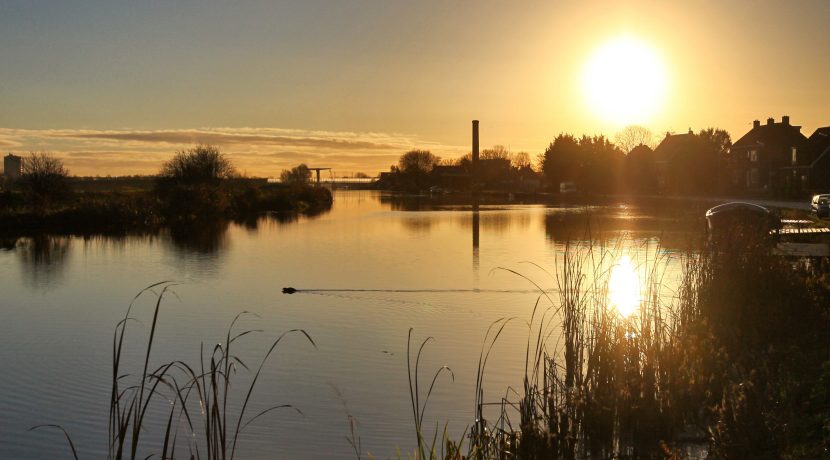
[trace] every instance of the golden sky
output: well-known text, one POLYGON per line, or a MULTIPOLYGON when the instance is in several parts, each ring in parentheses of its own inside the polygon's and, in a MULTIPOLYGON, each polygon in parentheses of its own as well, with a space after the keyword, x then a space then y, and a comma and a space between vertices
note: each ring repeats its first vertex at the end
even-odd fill
MULTIPOLYGON (((611 121, 585 102, 585 68, 600 49, 623 38, 642 43, 664 72, 665 95, 646 119, 634 120, 658 133, 716 126, 729 130, 735 140, 751 127, 752 120, 789 115, 807 136, 817 127, 830 125, 830 92, 825 90, 830 63, 824 55, 830 40, 830 1, 651 2, 526 1, 250 1, 119 2, 92 0, 57 2, 1 1, 0 15, 0 149, 22 154, 32 150, 48 150, 64 158, 72 173, 82 175, 152 173, 175 151, 200 142, 216 144, 250 175, 272 176, 298 163, 335 168, 337 174, 384 171, 408 148, 428 148, 441 157, 456 157, 469 150, 470 120, 480 119, 482 146, 500 144, 536 155, 560 132, 612 135, 627 123, 623 118, 611 121)), ((641 81, 655 70, 624 52, 618 53, 599 70, 600 81, 641 81)))

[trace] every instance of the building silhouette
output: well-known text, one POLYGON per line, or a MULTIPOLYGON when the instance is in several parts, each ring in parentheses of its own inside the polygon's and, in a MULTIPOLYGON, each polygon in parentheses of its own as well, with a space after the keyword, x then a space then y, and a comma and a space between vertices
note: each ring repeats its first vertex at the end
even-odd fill
POLYGON ((10 153, 4 157, 4 168, 3 173, 6 178, 15 179, 20 177, 22 170, 22 158, 10 153))

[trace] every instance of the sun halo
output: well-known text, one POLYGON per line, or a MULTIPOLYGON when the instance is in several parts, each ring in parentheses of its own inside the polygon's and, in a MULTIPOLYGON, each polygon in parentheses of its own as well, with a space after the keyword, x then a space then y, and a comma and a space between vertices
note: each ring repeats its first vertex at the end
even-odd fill
POLYGON ((663 60, 656 50, 645 42, 629 36, 622 36, 606 42, 594 51, 585 64, 581 78, 583 94, 587 108, 598 117, 605 121, 620 126, 648 123, 662 108, 665 102, 668 84, 668 76, 663 60))

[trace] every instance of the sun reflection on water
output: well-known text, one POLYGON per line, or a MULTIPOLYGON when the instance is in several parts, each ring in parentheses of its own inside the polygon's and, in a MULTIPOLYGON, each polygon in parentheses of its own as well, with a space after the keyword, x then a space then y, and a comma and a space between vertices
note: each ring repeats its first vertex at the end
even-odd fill
POLYGON ((641 302, 641 296, 640 281, 637 273, 636 268, 628 255, 623 255, 611 269, 608 288, 609 306, 616 309, 622 317, 628 317, 637 309, 641 302))

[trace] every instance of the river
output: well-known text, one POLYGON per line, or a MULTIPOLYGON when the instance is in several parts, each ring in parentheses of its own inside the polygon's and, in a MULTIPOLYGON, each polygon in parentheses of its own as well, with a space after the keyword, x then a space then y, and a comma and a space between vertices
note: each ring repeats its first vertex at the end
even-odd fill
MULTIPOLYGON (((70 434, 82 458, 103 458, 106 451, 114 328, 139 290, 159 281, 177 282, 162 302, 150 366, 176 359, 198 364, 200 345, 208 351, 224 340, 229 323, 243 311, 235 330, 261 329, 240 339, 233 353, 254 370, 276 336, 289 329, 303 329, 313 338, 316 348, 298 334, 288 335, 265 364, 248 410, 249 417, 272 405, 289 404, 300 410, 283 409, 266 414, 247 427, 240 437, 239 458, 356 458, 348 440, 352 418, 361 453, 385 458, 412 451, 415 441, 406 362, 408 330, 417 344, 429 337, 420 365, 422 393, 436 370, 445 365, 453 370, 439 377, 425 412, 427 434, 446 429, 457 440, 473 419, 476 370, 488 325, 501 318, 513 318, 495 345, 485 372, 485 400, 496 401, 522 383, 530 315, 540 295, 532 281, 546 289, 555 287, 554 274, 570 240, 616 260, 625 255, 637 268, 659 261, 668 294, 679 279, 682 253, 695 248, 693 225, 683 218, 697 211, 618 204, 580 206, 507 203, 472 205, 399 198, 379 192, 337 191, 332 211, 315 217, 284 221, 264 218, 255 223, 222 225, 197 235, 154 235, 121 237, 39 237, 4 241, 0 262, 0 458, 70 458, 71 452, 60 432, 51 429, 27 430, 38 424, 60 424, 70 434), (327 290, 283 295, 282 287, 327 290)), ((137 300, 128 326, 124 366, 131 372, 141 371, 156 296, 149 292, 137 300)), ((163 403, 149 413, 143 442, 153 451, 165 418, 163 403)), ((235 415, 252 374, 239 367, 230 412, 235 415)), ((182 428, 179 450, 185 452, 189 434, 182 428)))

